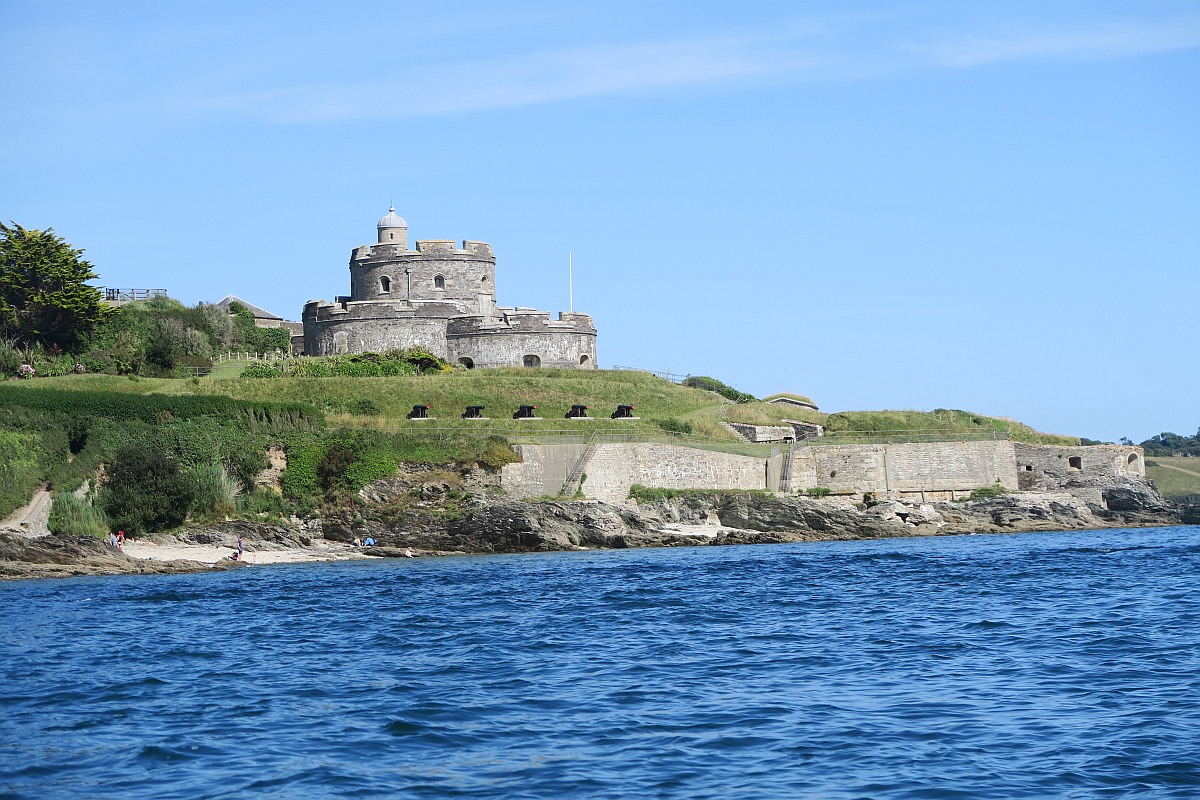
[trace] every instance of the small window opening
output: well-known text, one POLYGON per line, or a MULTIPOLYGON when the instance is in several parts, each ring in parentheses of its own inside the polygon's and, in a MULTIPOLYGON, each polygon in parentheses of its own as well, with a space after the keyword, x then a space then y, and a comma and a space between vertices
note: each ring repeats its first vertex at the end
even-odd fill
POLYGON ((390 288, 391 282, 389 277, 384 276, 380 278, 380 286, 381 292, 386 293, 390 292, 390 288))
POLYGON ((1077 470, 1082 470, 1082 458, 1078 456, 1071 456, 1068 460, 1068 464, 1070 469, 1077 470))
POLYGON ((579 362, 580 366, 584 366, 588 364, 590 360, 588 355, 580 355, 579 362))
POLYGON ((390 240, 394 239, 394 235, 393 233, 389 233, 389 240, 390 240))
POLYGON ((540 367, 540 358, 536 355, 525 355, 523 358, 523 367, 540 367))
POLYGON ((1033 471, 1033 466, 1031 465, 1026 465, 1025 467, 1025 471, 1033 471))
POLYGON ((445 289, 445 278, 441 275, 436 275, 434 278, 434 289, 445 289))
POLYGON ((474 369, 474 363, 472 359, 468 357, 462 357, 458 359, 458 363, 467 369, 474 369))

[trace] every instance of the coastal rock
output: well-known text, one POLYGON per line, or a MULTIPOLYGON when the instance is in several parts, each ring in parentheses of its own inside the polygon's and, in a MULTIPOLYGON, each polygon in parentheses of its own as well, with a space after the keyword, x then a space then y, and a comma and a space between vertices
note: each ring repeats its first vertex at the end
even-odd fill
POLYGON ((1169 507, 1160 495, 1146 485, 1125 485, 1105 488, 1102 493, 1103 499, 1108 510, 1120 512, 1154 513, 1169 513, 1169 507))
POLYGON ((15 534, 0 532, 0 579, 64 577, 87 575, 122 574, 172 574, 202 572, 239 566, 233 562, 214 567, 191 561, 151 561, 131 558, 100 540, 87 536, 76 536, 65 534, 52 534, 34 539, 15 534))

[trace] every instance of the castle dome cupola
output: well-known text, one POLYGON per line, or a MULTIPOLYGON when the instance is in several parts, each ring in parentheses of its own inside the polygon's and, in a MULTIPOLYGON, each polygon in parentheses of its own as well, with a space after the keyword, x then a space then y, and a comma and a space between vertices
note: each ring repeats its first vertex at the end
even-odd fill
POLYGON ((396 214, 394 208, 389 208, 388 213, 377 223, 378 243, 398 245, 403 249, 407 248, 407 221, 396 214))

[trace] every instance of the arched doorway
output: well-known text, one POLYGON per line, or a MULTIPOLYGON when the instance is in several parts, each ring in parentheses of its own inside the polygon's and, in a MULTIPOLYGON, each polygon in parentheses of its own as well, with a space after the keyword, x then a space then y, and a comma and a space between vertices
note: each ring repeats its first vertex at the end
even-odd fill
POLYGON ((533 368, 540 367, 540 358, 536 355, 525 355, 523 358, 523 366, 533 368))

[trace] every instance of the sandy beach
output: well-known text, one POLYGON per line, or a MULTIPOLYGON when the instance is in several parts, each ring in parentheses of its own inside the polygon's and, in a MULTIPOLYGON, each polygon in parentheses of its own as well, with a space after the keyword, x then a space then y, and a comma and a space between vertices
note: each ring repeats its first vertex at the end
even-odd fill
MULTIPOLYGON (((308 548, 285 548, 266 550, 257 550, 247 546, 244 555, 244 561, 249 564, 270 564, 350 560, 368 558, 360 550, 349 545, 321 541, 308 548)), ((152 542, 126 541, 122 552, 133 558, 162 561, 189 560, 207 564, 213 564, 230 556, 234 551, 232 547, 207 545, 167 544, 160 545, 152 542)))

